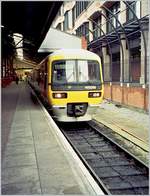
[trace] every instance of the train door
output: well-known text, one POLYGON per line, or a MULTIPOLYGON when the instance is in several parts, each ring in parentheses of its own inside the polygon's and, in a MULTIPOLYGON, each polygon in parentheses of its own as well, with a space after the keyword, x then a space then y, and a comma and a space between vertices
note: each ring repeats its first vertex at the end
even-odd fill
POLYGON ((44 93, 46 97, 47 95, 47 82, 48 84, 47 79, 48 79, 47 76, 48 75, 47 70, 47 60, 45 61, 44 70, 44 93))

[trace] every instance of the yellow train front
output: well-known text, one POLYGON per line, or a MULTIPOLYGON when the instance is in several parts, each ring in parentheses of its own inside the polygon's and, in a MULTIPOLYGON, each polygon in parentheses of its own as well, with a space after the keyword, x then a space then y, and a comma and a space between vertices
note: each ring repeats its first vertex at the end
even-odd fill
POLYGON ((39 87, 38 87, 40 91, 51 106, 56 120, 64 122, 85 121, 90 121, 92 114, 94 114, 97 109, 103 98, 103 93, 104 89, 103 85, 102 72, 101 64, 99 56, 93 53, 86 50, 81 49, 67 50, 64 49, 56 51, 50 55, 40 64, 39 75, 40 78, 39 87))

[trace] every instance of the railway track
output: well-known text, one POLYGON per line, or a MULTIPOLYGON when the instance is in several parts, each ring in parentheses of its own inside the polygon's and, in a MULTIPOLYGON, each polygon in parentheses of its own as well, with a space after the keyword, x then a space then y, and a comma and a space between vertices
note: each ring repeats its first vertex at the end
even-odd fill
POLYGON ((145 195, 149 193, 149 184, 148 175, 149 171, 147 166, 144 163, 137 159, 111 139, 106 136, 92 123, 91 124, 85 123, 74 123, 72 124, 58 124, 59 127, 72 146, 84 163, 100 186, 106 194, 114 194, 125 195, 130 194, 145 195))
MULTIPOLYGON (((63 133, 78 155, 90 172, 104 192, 105 194, 122 195, 149 195, 149 170, 147 165, 143 162, 138 159, 129 152, 124 148, 122 147, 111 138, 108 137, 109 133, 103 126, 103 131, 99 126, 93 122, 89 123, 57 123, 57 124, 63 133)), ((43 103, 47 109, 51 116, 52 115, 51 110, 47 104, 43 103)), ((41 97, 38 96, 40 99, 42 101, 41 97)))

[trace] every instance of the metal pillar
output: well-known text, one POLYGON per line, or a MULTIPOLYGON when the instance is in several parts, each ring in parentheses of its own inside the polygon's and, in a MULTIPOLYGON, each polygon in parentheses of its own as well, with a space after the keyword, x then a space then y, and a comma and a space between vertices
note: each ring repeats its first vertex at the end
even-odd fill
MULTIPOLYGON (((113 17, 116 19, 120 26, 125 36, 126 43, 127 43, 128 52, 129 58, 130 56, 130 47, 129 42, 127 37, 126 32, 123 26, 119 20, 116 16, 116 15, 111 12, 110 9, 109 9, 104 5, 101 7, 103 8, 109 12, 112 16, 113 17)), ((131 70, 130 66, 131 68, 130 62, 130 58, 128 60, 129 60, 129 83, 130 81, 130 68, 131 70)), ((124 71, 124 68, 123 69, 124 71)))
POLYGON ((127 1, 123 1, 123 2, 129 9, 133 14, 136 20, 137 21, 140 28, 144 43, 145 56, 144 61, 145 65, 144 63, 145 67, 145 71, 144 75, 145 73, 145 79, 144 77, 145 80, 144 81, 146 85, 147 79, 147 58, 146 60, 147 56, 147 48, 146 39, 144 34, 144 30, 142 26, 141 22, 138 18, 135 12, 127 1))
POLYGON ((108 39, 107 36, 103 30, 95 21, 90 18, 88 19, 95 24, 96 24, 96 25, 102 32, 106 39, 108 46, 110 54, 110 78, 112 81, 112 50, 108 39))

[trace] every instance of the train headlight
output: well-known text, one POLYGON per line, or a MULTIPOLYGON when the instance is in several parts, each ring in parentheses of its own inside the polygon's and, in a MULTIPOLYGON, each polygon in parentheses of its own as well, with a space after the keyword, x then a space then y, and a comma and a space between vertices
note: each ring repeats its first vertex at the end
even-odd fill
POLYGON ((89 98, 94 98, 101 97, 101 92, 89 92, 88 95, 89 98))
POLYGON ((54 93, 52 94, 53 98, 58 99, 68 98, 67 97, 67 93, 54 93))

